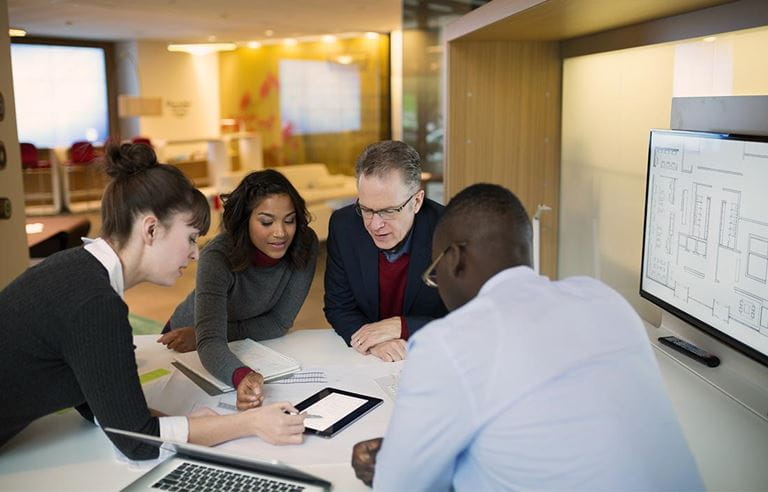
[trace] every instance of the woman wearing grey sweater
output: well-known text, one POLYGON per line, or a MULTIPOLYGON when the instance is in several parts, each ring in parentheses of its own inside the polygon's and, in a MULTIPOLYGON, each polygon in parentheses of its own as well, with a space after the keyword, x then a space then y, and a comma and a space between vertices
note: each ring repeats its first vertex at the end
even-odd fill
POLYGON ((308 293, 315 269, 318 245, 317 236, 308 225, 309 215, 304 201, 291 183, 276 170, 262 170, 247 175, 234 191, 225 197, 221 231, 202 251, 198 264, 196 287, 172 314, 167 331, 159 340, 170 348, 183 352, 196 349, 205 368, 222 381, 229 382, 237 389, 237 407, 242 410, 259 406, 262 402, 262 376, 245 365, 230 350, 226 342, 246 338, 261 340, 283 336, 291 326, 308 293))

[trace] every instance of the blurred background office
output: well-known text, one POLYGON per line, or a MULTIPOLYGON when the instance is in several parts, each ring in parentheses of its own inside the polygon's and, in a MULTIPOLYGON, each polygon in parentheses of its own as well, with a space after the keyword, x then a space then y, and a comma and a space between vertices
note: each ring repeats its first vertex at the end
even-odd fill
MULTIPOLYGON (((220 194, 231 190, 248 171, 276 166, 293 181, 307 201, 320 239, 325 239, 329 214, 355 198, 354 160, 368 143, 389 138, 403 139, 419 150, 424 160, 424 184, 430 197, 442 202, 444 69, 441 39, 444 25, 487 2, 483 0, 392 0, 264 2, 140 1, 128 4, 100 1, 9 0, 0 5, 8 13, 13 90, 22 174, 23 200, 14 203, 17 214, 25 213, 28 252, 33 262, 58 250, 80 244, 80 235, 97 236, 100 229, 99 202, 105 181, 97 160, 108 142, 137 142, 152 146, 161 160, 180 167, 209 197, 214 215, 214 235, 221 206, 220 194)), ((138 288, 129 293, 128 301, 138 329, 154 330, 194 281, 193 270, 174 289, 138 288)), ((317 280, 304 317, 296 325, 322 327, 327 325, 321 314, 321 282, 317 280)), ((17 262, 3 275, 3 285, 19 272, 26 262, 17 262)), ((317 278, 322 279, 324 261, 321 257, 317 278)))

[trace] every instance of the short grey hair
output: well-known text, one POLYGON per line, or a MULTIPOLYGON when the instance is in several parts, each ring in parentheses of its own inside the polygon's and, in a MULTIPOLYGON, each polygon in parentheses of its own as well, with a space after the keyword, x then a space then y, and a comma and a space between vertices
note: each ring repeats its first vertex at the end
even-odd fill
POLYGON ((373 175, 379 177, 383 176, 392 170, 400 171, 404 182, 410 189, 420 186, 421 174, 421 168, 420 157, 417 151, 404 142, 395 140, 384 140, 370 145, 357 157, 355 169, 356 177, 359 181, 361 176, 369 176, 373 175))

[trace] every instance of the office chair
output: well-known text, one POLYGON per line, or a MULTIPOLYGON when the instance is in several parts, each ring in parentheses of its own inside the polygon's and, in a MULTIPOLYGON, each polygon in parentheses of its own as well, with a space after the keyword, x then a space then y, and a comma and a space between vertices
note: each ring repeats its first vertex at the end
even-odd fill
POLYGON ((39 160, 38 151, 35 145, 30 143, 20 143, 22 169, 33 169, 50 168, 50 161, 46 160, 39 160))
POLYGON ((131 143, 136 144, 144 144, 150 147, 154 147, 153 146, 150 139, 146 137, 136 136, 131 139, 131 143))
POLYGON ((85 141, 79 141, 72 144, 68 152, 69 156, 69 161, 65 164, 72 165, 86 165, 91 163, 96 157, 96 156, 92 143, 85 141))

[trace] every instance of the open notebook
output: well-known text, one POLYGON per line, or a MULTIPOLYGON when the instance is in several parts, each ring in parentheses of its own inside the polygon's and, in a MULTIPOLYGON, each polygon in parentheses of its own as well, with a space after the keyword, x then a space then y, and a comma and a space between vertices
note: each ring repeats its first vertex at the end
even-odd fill
MULTIPOLYGON (((299 362, 251 339, 246 339, 230 342, 228 345, 233 354, 245 365, 262 374, 265 381, 277 379, 300 370, 299 362)), ((221 381, 204 368, 196 351, 176 354, 174 365, 209 394, 217 394, 235 390, 229 383, 221 381), (203 385, 201 381, 208 383, 203 385)))

